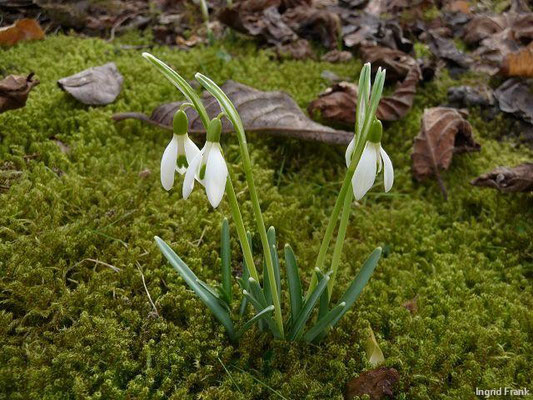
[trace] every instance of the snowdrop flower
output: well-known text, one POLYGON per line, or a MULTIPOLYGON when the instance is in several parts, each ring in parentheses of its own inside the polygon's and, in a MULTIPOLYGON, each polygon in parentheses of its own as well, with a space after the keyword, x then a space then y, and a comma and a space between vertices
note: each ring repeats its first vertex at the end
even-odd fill
POLYGON ((210 123, 208 129, 207 140, 203 148, 200 152, 191 162, 186 172, 183 187, 183 198, 188 198, 194 187, 194 183, 195 179, 205 187, 208 199, 211 205, 215 208, 219 205, 225 192, 225 188, 228 175, 228 170, 224 159, 219 141, 222 128, 221 122, 219 118, 215 118, 210 123))
POLYGON ((161 182, 164 189, 168 191, 173 187, 175 172, 183 175, 192 161, 200 152, 195 143, 189 138, 187 133, 188 127, 188 120, 186 114, 183 110, 178 110, 174 116, 173 125, 174 134, 170 142, 167 146, 163 154, 161 161, 161 182))
MULTIPOLYGON (((388 192, 392 187, 394 179, 394 173, 392 163, 388 155, 381 146, 382 126, 380 121, 375 119, 372 125, 368 136, 368 140, 366 143, 352 179, 352 185, 355 197, 358 201, 363 197, 374 184, 376 175, 381 172, 382 167, 384 170, 384 184, 385 192, 388 192)), ((353 139, 346 150, 346 161, 348 167, 355 147, 353 139)))

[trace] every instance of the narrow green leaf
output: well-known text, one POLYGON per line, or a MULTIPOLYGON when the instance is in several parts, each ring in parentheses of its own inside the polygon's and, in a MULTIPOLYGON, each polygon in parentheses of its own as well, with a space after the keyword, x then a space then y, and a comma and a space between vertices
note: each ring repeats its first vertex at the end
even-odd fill
POLYGON ((270 315, 274 310, 274 306, 272 305, 264 309, 249 320, 237 331, 236 337, 238 338, 248 329, 256 322, 270 315))
POLYGON ((340 314, 332 321, 331 325, 334 326, 350 308, 358 298, 374 271, 381 256, 382 250, 379 246, 371 254, 367 259, 356 277, 350 286, 341 298, 339 302, 344 302, 345 306, 340 314))
POLYGON ((319 308, 317 316, 317 321, 324 317, 328 312, 329 310, 329 298, 328 287, 326 287, 326 288, 320 297, 319 304, 319 308))
POLYGON ((290 299, 291 311, 291 317, 292 321, 295 321, 302 308, 302 289, 300 277, 299 278, 297 263, 295 255, 291 247, 287 244, 285 247, 285 261, 287 272, 287 279, 290 299))
MULTIPOLYGON (((262 322, 266 322, 273 335, 277 338, 281 338, 277 325, 270 315, 268 315, 258 321, 260 329, 263 330, 262 322)), ((261 304, 259 300, 246 290, 243 290, 243 294, 250 302, 254 307, 257 313, 262 311, 267 308, 262 304, 261 304)))
POLYGON ((311 314, 313 308, 325 289, 329 281, 329 273, 325 275, 321 274, 320 270, 316 269, 319 281, 317 285, 311 294, 309 298, 303 305, 301 311, 293 322, 291 329, 288 336, 289 340, 297 340, 301 335, 304 327, 311 314))
POLYGON ((262 290, 259 284, 254 278, 250 277, 248 280, 249 282, 251 294, 256 298, 263 307, 270 305, 271 304, 267 303, 266 299, 262 290))
POLYGON ((180 90, 187 100, 192 103, 198 112, 198 113, 206 130, 209 123, 208 115, 204 106, 200 98, 187 81, 165 63, 152 55, 150 53, 144 52, 143 57, 153 64, 164 76, 180 90))
POLYGON ((221 257, 222 282, 222 286, 228 305, 230 305, 233 299, 232 290, 231 256, 230 241, 229 224, 227 218, 224 218, 222 225, 221 234, 221 249, 220 253, 221 257))
POLYGON ((229 313, 223 308, 212 294, 197 282, 198 278, 196 276, 173 250, 159 237, 155 236, 155 240, 162 253, 169 262, 177 271, 182 277, 190 288, 193 290, 225 328, 232 340, 235 339, 235 331, 229 313))
POLYGON ((317 337, 330 327, 331 322, 341 313, 346 303, 341 303, 335 307, 325 315, 317 321, 317 322, 303 337, 305 341, 310 342, 314 341, 317 337))

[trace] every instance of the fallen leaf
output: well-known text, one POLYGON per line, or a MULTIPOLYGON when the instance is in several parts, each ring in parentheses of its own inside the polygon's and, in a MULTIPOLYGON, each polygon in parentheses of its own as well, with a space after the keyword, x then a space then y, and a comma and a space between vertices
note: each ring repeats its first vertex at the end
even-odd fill
POLYGON ((504 60, 502 67, 500 71, 504 76, 510 76, 533 77, 533 42, 527 47, 517 52, 508 54, 504 60))
POLYGON ((399 380, 400 376, 396 369, 392 368, 381 367, 379 368, 363 372, 357 377, 352 379, 346 384, 345 397, 346 400, 350 400, 358 396, 368 395, 371 400, 380 400, 386 397, 394 397, 393 387, 399 380))
POLYGON ((282 20, 295 32, 301 37, 316 40, 322 43, 326 48, 331 49, 336 47, 341 28, 339 16, 325 9, 306 6, 298 6, 286 10, 282 15, 282 20))
POLYGON ((533 191, 533 163, 524 163, 513 168, 505 167, 499 167, 488 173, 482 175, 471 181, 471 184, 475 186, 495 188, 502 192, 529 192, 533 191))
POLYGON ((383 353, 380 348, 376 340, 373 330, 370 327, 368 330, 368 335, 365 348, 366 355, 370 364, 375 367, 384 362, 385 360, 383 353))
POLYGON ((56 137, 54 136, 50 138, 58 147, 62 153, 66 154, 70 154, 71 150, 70 146, 59 139, 56 137))
POLYGON ((442 37, 437 33, 429 29, 426 33, 428 44, 431 51, 435 56, 453 63, 462 68, 469 68, 472 63, 472 59, 464 53, 458 50, 453 40, 442 37))
POLYGON ((353 57, 352 53, 351 53, 347 51, 341 51, 337 49, 333 49, 335 50, 331 50, 322 56, 320 60, 332 63, 334 63, 345 62, 351 60, 353 57))
POLYGON ((6 27, 0 28, 0 45, 11 46, 21 41, 44 39, 45 34, 37 21, 33 19, 19 19, 12 25, 6 27))
POLYGON ((412 299, 408 300, 402 304, 412 315, 416 314, 418 311, 418 307, 417 298, 416 296, 412 299))
POLYGON ((39 80, 33 79, 34 73, 31 73, 27 76, 10 75, 0 81, 0 113, 10 110, 21 108, 25 106, 29 94, 32 88, 39 84, 39 80))
POLYGON ((279 58, 289 58, 297 60, 301 60, 309 58, 313 58, 314 54, 310 44, 306 39, 298 39, 296 41, 281 45, 276 45, 276 52, 279 58))
POLYGON ((495 90, 494 95, 498 101, 499 107, 503 112, 512 114, 530 124, 533 124, 533 96, 529 87, 528 84, 517 78, 510 78, 495 90))
POLYGON ((415 139, 412 154, 412 171, 415 178, 420 181, 430 176, 436 177, 444 197, 447 198, 447 194, 439 171, 448 169, 455 153, 478 151, 480 150, 480 146, 473 138, 471 125, 464 118, 464 114, 457 110, 452 108, 442 107, 436 107, 424 110, 422 121, 421 131, 415 139))
POLYGON ((485 86, 474 87, 468 86, 460 86, 458 87, 452 87, 448 89, 448 98, 449 102, 458 108, 473 106, 488 107, 494 105, 495 103, 493 92, 489 87, 485 86))
POLYGON ((90 68, 74 75, 58 80, 58 86, 70 94, 79 101, 84 104, 91 105, 105 105, 113 102, 119 94, 122 88, 123 78, 116 66, 115 63, 111 62, 97 67, 90 68))
MULTIPOLYGON (((310 115, 319 115, 326 120, 336 123, 351 126, 355 123, 355 115, 357 100, 357 85, 346 82, 340 82, 329 88, 309 104, 308 111, 310 115)), ((399 84, 391 96, 386 96, 382 98, 378 107, 376 115, 381 121, 395 121, 405 116, 409 111, 412 106, 416 90, 416 86, 421 77, 419 66, 414 64, 404 81, 399 84)))
POLYGON ((417 64, 411 65, 411 67, 403 82, 396 86, 394 93, 390 96, 383 97, 380 101, 376 115, 381 121, 395 121, 404 117, 412 107, 416 91, 416 87, 421 78, 421 72, 417 64))
POLYGON ((152 174, 150 169, 145 169, 141 171, 140 170, 139 174, 138 174, 140 178, 147 178, 151 176, 151 174, 152 174))
POLYGON ((471 13, 470 9, 470 5, 468 1, 459 0, 455 0, 448 4, 447 8, 449 11, 456 12, 460 12, 465 14, 469 14, 471 13))
POLYGON ((358 48, 362 46, 381 46, 401 50, 405 52, 410 52, 413 47, 411 41, 404 37, 403 29, 397 21, 391 19, 387 20, 383 19, 378 16, 369 13, 355 14, 352 12, 340 12, 342 24, 342 35, 345 46, 349 48, 353 47, 358 48))
POLYGON ((414 58, 399 50, 376 46, 361 46, 360 51, 361 57, 364 62, 370 62, 372 66, 372 72, 375 73, 378 67, 386 68, 387 72, 386 77, 387 81, 392 81, 403 80, 416 62, 414 58))
MULTIPOLYGON (((221 88, 236 106, 247 132, 260 132, 275 136, 293 137, 304 140, 318 141, 333 144, 348 144, 354 133, 326 127, 311 120, 303 113, 297 104, 287 93, 279 91, 264 92, 229 79, 221 88)), ((161 127, 171 129, 174 114, 183 102, 175 102, 162 105, 156 108, 150 117, 141 113, 122 113, 113 115, 114 121, 120 121, 129 118, 134 118, 161 127)), ((188 108, 187 113, 189 120, 189 133, 205 133, 204 128, 195 110, 188 108)), ((212 119, 220 113, 220 108, 217 101, 205 91, 202 97, 208 113, 212 119)), ((233 131, 228 119, 223 119, 223 132, 229 132, 233 131)))
POLYGON ((495 75, 500 71, 505 59, 508 55, 519 51, 520 47, 516 41, 512 38, 512 32, 510 28, 506 28, 506 29, 498 33, 492 35, 482 40, 479 47, 472 54, 475 61, 473 67, 474 70, 491 75, 495 75))
POLYGON ((477 44, 484 39, 502 31, 507 27, 507 18, 503 15, 497 16, 477 15, 467 24, 464 34, 463 39, 467 44, 473 45, 477 44))

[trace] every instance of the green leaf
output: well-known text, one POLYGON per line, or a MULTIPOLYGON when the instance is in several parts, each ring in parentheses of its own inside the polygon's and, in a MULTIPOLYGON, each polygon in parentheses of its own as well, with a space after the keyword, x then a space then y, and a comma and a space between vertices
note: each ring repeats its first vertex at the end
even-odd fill
POLYGON ((248 329, 256 322, 267 317, 268 316, 272 313, 274 309, 273 305, 270 306, 264 309, 253 317, 242 326, 237 332, 236 337, 238 338, 248 329))
MULTIPOLYGON (((260 329, 263 329, 263 326, 260 324, 264 321, 268 326, 275 338, 281 338, 277 325, 270 315, 269 315, 258 321, 260 329)), ((261 303, 258 299, 246 290, 243 290, 243 294, 250 302, 255 308, 257 313, 259 313, 270 306, 267 307, 261 303)), ((252 279, 254 278, 249 278, 252 279)))
POLYGON ((213 294, 206 290, 202 285, 198 283, 198 279, 196 276, 173 250, 159 237, 155 236, 155 240, 162 253, 169 262, 177 271, 182 277, 190 288, 191 288, 210 310, 218 320, 225 328, 232 340, 235 340, 235 334, 234 327, 229 314, 219 303, 216 298, 213 298, 213 294))
POLYGON ((291 311, 291 317, 292 321, 295 321, 302 308, 302 290, 301 281, 298 273, 298 269, 295 255, 291 247, 287 244, 285 247, 285 261, 287 272, 287 279, 290 299, 291 311))
POLYGON ((251 293, 259 302, 263 307, 266 307, 271 304, 267 302, 262 289, 261 288, 259 284, 254 278, 251 277, 248 279, 251 293))
MULTIPOLYGON (((274 279, 276 283, 278 296, 280 303, 281 301, 281 290, 280 273, 279 260, 277 252, 276 235, 275 228, 271 226, 268 230, 267 235, 267 239, 268 241, 274 268, 274 279)), ((268 270, 265 263, 263 263, 263 275, 264 273, 263 281, 265 297, 268 304, 272 303, 272 292, 270 286, 270 282, 271 282, 268 270)))
POLYGON ((319 281, 317 285, 311 294, 308 300, 303 304, 302 309, 296 318, 293 322, 291 329, 288 336, 289 340, 297 340, 301 335, 304 327, 311 314, 313 308, 320 297, 324 291, 329 281, 329 277, 330 273, 323 275, 320 270, 316 269, 319 281))
POLYGON ((303 339, 308 342, 312 342, 327 329, 331 326, 331 322, 341 313, 346 303, 341 303, 335 307, 325 315, 317 321, 317 323, 304 335, 303 339))
POLYGON ((382 250, 379 246, 371 254, 362 266, 360 271, 350 286, 341 298, 339 302, 344 302, 345 306, 342 312, 332 321, 331 325, 334 326, 351 307, 357 299, 373 273, 381 256, 382 250))
POLYGON ((199 115, 206 130, 207 130, 209 123, 208 115, 204 106, 199 96, 187 81, 165 63, 152 55, 150 53, 144 52, 143 57, 153 64, 164 76, 180 90, 187 100, 193 104, 199 115))
POLYGON ((230 258, 231 256, 230 241, 229 224, 227 218, 224 218, 222 225, 221 234, 221 259, 222 281, 222 287, 223 291, 226 296, 225 301, 230 305, 233 297, 232 292, 232 283, 231 262, 230 258))

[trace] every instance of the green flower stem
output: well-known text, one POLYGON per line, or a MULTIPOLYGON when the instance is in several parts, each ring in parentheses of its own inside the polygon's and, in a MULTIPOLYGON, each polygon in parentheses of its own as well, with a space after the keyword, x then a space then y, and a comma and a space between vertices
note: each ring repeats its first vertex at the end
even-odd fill
POLYGON ((246 135, 242 121, 234 105, 224 92, 209 78, 199 73, 194 76, 218 101, 226 116, 231 122, 235 131, 239 144, 243 167, 250 194, 254 215, 261 240, 266 267, 268 271, 269 281, 272 293, 272 300, 275 308, 274 313, 276 324, 280 332, 281 338, 284 338, 283 320, 281 310, 280 298, 278 293, 274 270, 273 262, 263 218, 258 197, 253 178, 251 162, 247 146, 246 135))
MULTIPOLYGON (((327 250, 331 241, 336 224, 348 193, 352 188, 351 181, 362 154, 364 147, 361 143, 365 143, 367 140, 360 140, 354 152, 351 163, 347 171, 340 191, 338 196, 321 245, 315 266, 321 270, 323 269, 327 250)), ((316 275, 314 273, 305 298, 308 298, 310 294, 314 289, 318 282, 316 275)), ((329 290, 331 291, 332 285, 329 290)), ((351 199, 349 203, 351 204, 351 199)))
POLYGON ((259 283, 259 277, 254 262, 250 245, 247 239, 246 230, 243 221, 235 191, 232 183, 231 176, 228 176, 226 184, 226 189, 233 219, 236 225, 238 236, 246 263, 251 276, 259 283))
POLYGON ((351 208, 351 204, 353 199, 353 191, 348 191, 344 201, 339 228, 338 230, 337 237, 334 249, 331 268, 332 272, 331 278, 328 284, 328 299, 331 299, 333 288, 336 278, 338 267, 339 266, 347 228, 349 220, 351 208))

